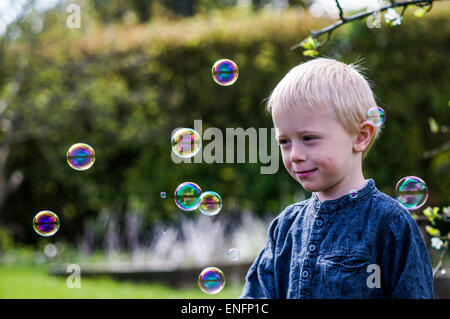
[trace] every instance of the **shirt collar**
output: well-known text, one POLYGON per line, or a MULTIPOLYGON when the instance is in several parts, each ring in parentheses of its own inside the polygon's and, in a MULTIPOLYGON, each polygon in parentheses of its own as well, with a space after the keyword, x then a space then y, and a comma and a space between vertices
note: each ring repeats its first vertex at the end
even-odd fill
POLYGON ((369 178, 367 184, 360 190, 353 194, 344 195, 336 199, 330 200, 326 200, 322 202, 319 200, 317 194, 313 191, 311 198, 313 207, 317 210, 323 210, 331 213, 332 212, 338 209, 347 208, 352 206, 359 202, 360 202, 368 198, 372 192, 376 191, 375 181, 371 178, 369 178))

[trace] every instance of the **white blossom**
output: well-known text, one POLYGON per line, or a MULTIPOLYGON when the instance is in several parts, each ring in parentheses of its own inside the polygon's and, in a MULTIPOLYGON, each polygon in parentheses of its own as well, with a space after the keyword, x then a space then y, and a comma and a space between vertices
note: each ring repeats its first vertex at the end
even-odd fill
POLYGON ((401 20, 402 18, 397 12, 397 11, 390 7, 384 15, 386 23, 387 23, 390 25, 395 26, 401 24, 401 20))
POLYGON ((443 210, 444 214, 449 217, 450 217, 450 206, 446 206, 448 207, 444 207, 443 210))
POLYGON ((431 238, 431 246, 434 248, 438 250, 442 247, 443 243, 444 242, 440 239, 436 237, 432 237, 434 238, 431 238))

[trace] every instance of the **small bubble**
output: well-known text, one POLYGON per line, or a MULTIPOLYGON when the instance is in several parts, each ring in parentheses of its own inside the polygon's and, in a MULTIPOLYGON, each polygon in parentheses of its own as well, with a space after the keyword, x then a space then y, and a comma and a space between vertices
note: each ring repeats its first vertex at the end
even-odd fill
POLYGON ((351 190, 349 194, 350 198, 355 199, 358 195, 358 191, 356 190, 351 190))
POLYGON ((82 143, 78 143, 71 146, 68 151, 66 156, 69 166, 76 170, 82 171, 91 168, 95 161, 95 153, 92 147, 86 144, 82 143))
POLYGON ((220 292, 224 288, 225 284, 225 277, 222 271, 215 267, 206 267, 200 274, 198 280, 198 284, 201 290, 208 294, 216 294, 220 292))
POLYGON ((239 74, 238 66, 231 60, 227 59, 222 59, 215 62, 212 68, 212 74, 214 81, 218 84, 222 86, 230 86, 236 82, 239 74))
POLYGON ((195 130, 188 128, 181 128, 174 133, 171 138, 171 143, 172 149, 174 153, 183 158, 188 158, 196 155, 201 147, 201 138, 199 134, 195 130))
POLYGON ((240 252, 239 250, 235 248, 232 248, 228 250, 228 257, 231 261, 235 261, 239 260, 240 256, 240 252))
POLYGON ((34 217, 33 222, 33 227, 36 232, 40 235, 46 237, 52 236, 58 231, 60 224, 58 216, 54 213, 47 210, 45 210, 40 212, 34 217))
POLYGON ((197 209, 200 204, 200 196, 202 192, 199 186, 192 182, 186 182, 179 185, 175 191, 174 197, 176 205, 181 209, 185 211, 191 211, 197 209))
POLYGON ((164 199, 165 197, 166 199, 167 194, 166 196, 166 192, 161 192, 160 195, 160 197, 164 199))
POLYGON ((373 107, 369 109, 368 114, 368 120, 371 125, 377 127, 382 126, 385 121, 385 113, 383 109, 379 107, 373 107))
POLYGON ((408 176, 401 179, 397 184, 395 190, 395 197, 397 201, 409 210, 415 210, 423 206, 427 200, 428 194, 427 185, 423 180, 418 177, 412 176, 408 176))

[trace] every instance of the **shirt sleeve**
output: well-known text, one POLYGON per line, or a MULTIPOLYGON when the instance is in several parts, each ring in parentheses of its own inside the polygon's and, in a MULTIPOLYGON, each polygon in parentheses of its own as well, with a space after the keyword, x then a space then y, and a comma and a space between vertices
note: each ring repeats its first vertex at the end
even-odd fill
POLYGON ((276 241, 278 230, 279 216, 274 219, 269 227, 268 234, 268 239, 265 246, 259 254, 249 270, 245 279, 244 287, 239 299, 276 299, 276 287, 274 275, 274 261, 276 241))
POLYGON ((427 248, 419 229, 415 221, 408 211, 395 214, 388 227, 388 232, 385 237, 382 258, 382 264, 380 268, 383 285, 389 298, 394 299, 430 299, 434 298, 433 285, 432 266, 427 248))

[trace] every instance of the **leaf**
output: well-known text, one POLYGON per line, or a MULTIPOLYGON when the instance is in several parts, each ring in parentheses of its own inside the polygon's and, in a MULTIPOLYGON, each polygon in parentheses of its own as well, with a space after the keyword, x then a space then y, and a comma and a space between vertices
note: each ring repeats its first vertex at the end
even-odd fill
POLYGON ((310 36, 304 40, 300 43, 303 48, 309 50, 313 50, 317 47, 318 43, 316 39, 315 39, 310 36))
POLYGON ((423 17, 427 12, 425 9, 421 8, 420 8, 418 9, 414 12, 414 15, 419 18, 423 17))
POLYGON ((438 123, 433 119, 435 118, 429 117, 428 120, 430 129, 432 133, 437 133, 439 131, 439 127, 438 123))
POLYGON ((429 234, 434 237, 439 236, 440 236, 440 231, 437 229, 427 225, 425 228, 428 233, 429 234))
POLYGON ((434 218, 441 218, 441 216, 439 214, 439 209, 441 208, 437 207, 433 207, 433 211, 432 213, 434 218))
POLYGON ((303 53, 304 56, 309 56, 311 57, 316 56, 318 55, 318 51, 314 50, 305 50, 303 53))
POLYGON ((423 210, 423 213, 431 223, 432 221, 433 223, 434 219, 433 212, 431 207, 427 207, 427 208, 423 210))

